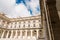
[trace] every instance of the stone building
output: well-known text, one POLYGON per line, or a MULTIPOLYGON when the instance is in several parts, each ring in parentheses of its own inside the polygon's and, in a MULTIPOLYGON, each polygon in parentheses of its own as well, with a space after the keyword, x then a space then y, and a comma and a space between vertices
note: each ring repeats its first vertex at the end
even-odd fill
POLYGON ((46 11, 48 16, 49 24, 52 35, 53 33, 52 38, 53 36, 52 40, 60 40, 60 0, 47 0, 45 1, 46 5, 45 3, 46 7, 47 11, 46 11))
POLYGON ((9 18, 5 16, 5 15, 0 13, 0 40, 47 40, 47 36, 49 36, 45 34, 47 34, 45 26, 41 26, 43 25, 41 21, 41 15, 28 17, 20 18, 9 18))
POLYGON ((59 4, 60 1, 58 0, 40 0, 41 11, 41 15, 35 16, 24 18, 14 18, 12 19, 5 16, 3 16, 5 15, 0 13, 0 40, 60 40, 60 4, 59 6, 60 2, 59 4))

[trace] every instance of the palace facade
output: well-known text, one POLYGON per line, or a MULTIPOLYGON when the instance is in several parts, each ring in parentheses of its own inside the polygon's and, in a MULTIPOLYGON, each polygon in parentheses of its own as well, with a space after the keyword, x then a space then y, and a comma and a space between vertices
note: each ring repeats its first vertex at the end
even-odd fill
POLYGON ((42 25, 41 19, 41 15, 28 17, 20 18, 9 18, 4 15, 5 14, 0 13, 0 40, 45 40, 46 38, 44 37, 46 37, 45 33, 46 35, 45 29, 42 25))

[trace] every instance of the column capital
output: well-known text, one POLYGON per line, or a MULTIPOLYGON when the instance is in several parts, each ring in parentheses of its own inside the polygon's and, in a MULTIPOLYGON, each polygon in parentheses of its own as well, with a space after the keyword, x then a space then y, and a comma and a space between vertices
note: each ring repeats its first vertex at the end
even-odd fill
POLYGON ((35 30, 38 31, 39 31, 39 29, 35 30))
POLYGON ((29 30, 32 31, 34 30, 29 30))

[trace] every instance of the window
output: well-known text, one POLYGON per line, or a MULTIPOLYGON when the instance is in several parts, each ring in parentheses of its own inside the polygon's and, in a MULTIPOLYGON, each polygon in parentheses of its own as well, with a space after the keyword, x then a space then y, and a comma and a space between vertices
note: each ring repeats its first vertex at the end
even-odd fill
POLYGON ((36 36, 37 34, 36 30, 33 31, 33 36, 36 36))
POLYGON ((25 25, 25 20, 24 23, 25 25))
POLYGON ((20 25, 19 23, 19 27, 20 29, 20 25))
POLYGON ((22 34, 22 36, 25 36, 25 31, 23 29, 22 34))
POLYGON ((16 25, 17 23, 15 21, 15 29, 17 26, 16 25))
POLYGON ((33 26, 34 27, 36 27, 34 23, 33 26))
POLYGON ((33 23, 35 23, 35 20, 33 20, 33 23))
POLYGON ((30 23, 30 21, 27 22, 30 23))
POLYGON ((40 34, 39 38, 41 38, 43 35, 43 31, 41 30, 39 30, 39 36, 40 34))
POLYGON ((17 37, 20 36, 20 30, 18 30, 17 33, 17 37))
POLYGON ((24 29, 25 28, 25 24, 23 24, 24 29))
POLYGON ((30 27, 30 24, 28 24, 28 27, 30 27))
POLYGON ((27 32, 27 36, 31 36, 31 31, 29 29, 27 32))
POLYGON ((19 22, 19 29, 21 25, 21 22, 19 22))
POLYGON ((41 18, 40 20, 37 21, 40 22, 41 22, 41 18))
POLYGON ((39 27, 41 27, 41 24, 39 24, 39 27))

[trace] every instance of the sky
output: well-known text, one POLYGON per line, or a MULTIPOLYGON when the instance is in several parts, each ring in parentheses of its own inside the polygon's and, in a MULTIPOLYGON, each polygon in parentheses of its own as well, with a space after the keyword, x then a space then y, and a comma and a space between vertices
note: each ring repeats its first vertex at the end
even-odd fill
POLYGON ((0 12, 3 12, 7 17, 12 18, 18 18, 16 17, 20 18, 18 17, 23 17, 36 16, 40 14, 40 7, 39 0, 0 0, 0 12))

